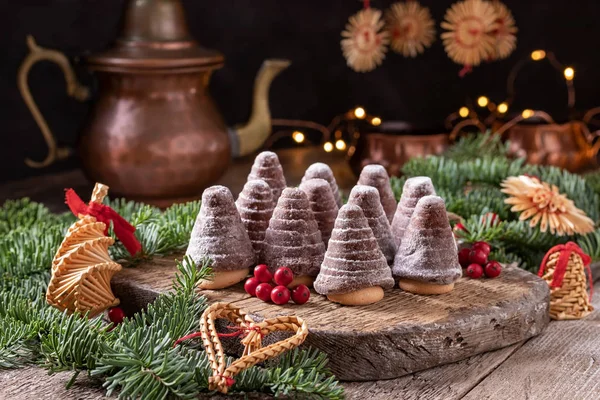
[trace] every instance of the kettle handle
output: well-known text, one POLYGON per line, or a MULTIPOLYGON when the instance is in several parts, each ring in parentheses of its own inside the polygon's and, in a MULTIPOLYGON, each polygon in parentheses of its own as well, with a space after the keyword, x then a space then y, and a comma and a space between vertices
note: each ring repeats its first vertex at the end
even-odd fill
POLYGON ((27 37, 27 44, 30 52, 26 57, 20 67, 18 73, 18 86, 23 99, 40 129, 48 147, 48 154, 44 160, 40 162, 29 159, 25 160, 26 165, 32 168, 42 168, 50 165, 56 161, 67 158, 71 152, 70 148, 57 146, 56 140, 45 119, 41 113, 30 91, 28 83, 28 73, 35 63, 46 60, 51 61, 59 65, 63 72, 67 87, 67 94, 72 97, 80 101, 84 101, 89 98, 90 94, 88 88, 79 83, 73 70, 66 56, 62 53, 58 51, 43 48, 37 45, 33 37, 29 34, 27 37))

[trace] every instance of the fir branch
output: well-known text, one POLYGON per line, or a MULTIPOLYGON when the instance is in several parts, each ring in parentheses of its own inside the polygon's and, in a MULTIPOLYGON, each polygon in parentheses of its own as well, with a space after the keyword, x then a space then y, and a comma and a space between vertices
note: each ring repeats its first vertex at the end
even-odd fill
POLYGON ((509 143, 503 143, 502 140, 501 135, 493 134, 489 131, 483 134, 469 134, 460 138, 457 142, 446 151, 444 155, 445 156, 458 162, 462 162, 483 157, 506 157, 508 153, 509 143))
POLYGON ((580 235, 576 236, 575 240, 577 244, 581 247, 583 251, 591 257, 593 261, 600 261, 600 228, 586 235, 580 235))
POLYGON ((14 368, 30 362, 34 359, 34 354, 32 342, 37 338, 39 326, 34 323, 27 323, 8 317, 0 317, 0 326, 2 326, 2 333, 0 336, 0 369, 5 368, 14 368))

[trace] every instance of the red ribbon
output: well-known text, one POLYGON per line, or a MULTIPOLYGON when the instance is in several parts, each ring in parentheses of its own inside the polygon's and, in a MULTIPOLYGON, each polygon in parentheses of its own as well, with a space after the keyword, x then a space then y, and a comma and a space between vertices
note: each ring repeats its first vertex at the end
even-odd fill
POLYGON ((561 287, 571 253, 576 253, 582 258, 588 277, 588 281, 590 289, 590 301, 593 294, 593 284, 590 265, 591 261, 591 257, 584 253, 584 252, 575 242, 568 242, 568 243, 555 246, 550 249, 546 254, 543 259, 539 269, 538 276, 542 277, 546 268, 547 262, 550 255, 556 252, 560 252, 558 260, 554 272, 554 276, 550 286, 554 288, 561 287))
POLYGON ((65 195, 66 203, 75 216, 82 215, 89 215, 95 217, 97 220, 106 224, 106 228, 104 234, 108 236, 108 230, 111 220, 115 234, 131 255, 134 256, 143 249, 134 234, 136 228, 133 226, 109 206, 91 201, 89 204, 85 204, 73 189, 67 189, 65 195))

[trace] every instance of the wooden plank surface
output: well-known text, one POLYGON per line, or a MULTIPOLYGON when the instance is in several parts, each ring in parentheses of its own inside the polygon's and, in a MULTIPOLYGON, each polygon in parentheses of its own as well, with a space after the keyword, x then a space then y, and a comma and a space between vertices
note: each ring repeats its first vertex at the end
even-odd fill
MULTIPOLYGON (((245 293, 241 283, 229 289, 202 292, 210 302, 222 301, 231 303, 260 319, 284 315, 296 315, 306 320, 310 333, 304 345, 319 349, 328 354, 332 370, 340 380, 370 380, 395 378, 432 367, 458 361, 486 351, 494 350, 520 342, 540 333, 548 323, 547 309, 549 292, 547 284, 536 276, 513 266, 507 266, 499 278, 475 280, 466 278, 459 280, 451 293, 434 296, 418 296, 397 289, 387 290, 383 300, 375 304, 358 307, 340 306, 313 292, 310 302, 300 307, 291 303, 282 306, 266 303, 245 293)), ((124 270, 113 278, 113 291, 124 305, 142 306, 160 293, 170 289, 176 269, 173 261, 156 258, 152 263, 124 270)), ((280 340, 280 335, 264 339, 265 344, 280 340)), ((136 312, 134 308, 125 312, 136 312)))

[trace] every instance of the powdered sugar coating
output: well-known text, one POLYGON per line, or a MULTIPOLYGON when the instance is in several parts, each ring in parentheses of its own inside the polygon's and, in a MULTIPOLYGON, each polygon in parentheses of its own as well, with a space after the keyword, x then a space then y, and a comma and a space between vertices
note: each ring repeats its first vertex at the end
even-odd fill
POLYGON ((256 259, 256 263, 264 263, 264 241, 265 233, 274 210, 274 204, 272 196, 272 191, 269 185, 263 180, 250 180, 245 185, 236 202, 236 206, 254 249, 256 259))
POLYGON ((391 223, 396 209, 396 201, 392 191, 389 176, 385 168, 378 164, 372 164, 364 167, 361 172, 358 182, 359 185, 366 185, 374 187, 378 190, 382 206, 389 223, 391 223))
POLYGON ((323 243, 327 246, 338 212, 338 207, 329 183, 325 179, 314 178, 302 182, 299 188, 307 194, 310 206, 318 225, 323 243))
POLYGON ((265 181, 271 188, 273 197, 273 205, 275 205, 283 190, 286 186, 286 182, 281 165, 279 161, 278 156, 274 153, 269 151, 265 151, 258 154, 255 159, 249 175, 248 176, 247 181, 258 179, 265 181))
POLYGON ((309 201, 305 193, 297 188, 286 188, 279 199, 265 234, 265 262, 273 272, 281 266, 287 266, 298 276, 304 275, 317 276, 324 255, 325 249, 317 223, 310 208, 309 201))
POLYGON ((251 242, 234 203, 233 197, 229 189, 223 186, 212 186, 204 191, 200 210, 193 228, 189 244, 186 252, 198 265, 205 256, 213 261, 212 267, 213 271, 229 271, 247 268, 255 262, 255 255, 251 242))
POLYGON ((382 207, 377 189, 371 186, 361 185, 356 185, 351 192, 348 200, 348 204, 353 204, 361 207, 365 217, 381 250, 389 265, 393 262, 397 247, 396 243, 392 235, 390 225, 382 207))
POLYGON ((338 209, 341 208, 343 204, 340 192, 335 178, 333 172, 330 167, 326 164, 318 162, 320 163, 314 163, 308 167, 302 179, 302 182, 313 179, 324 179, 329 184, 338 209))
POLYGON ((430 195, 422 197, 417 204, 394 261, 393 270, 393 277, 417 280, 429 283, 444 285, 452 283, 459 279, 463 273, 458 260, 458 251, 448 219, 445 204, 442 198, 430 195))
POLYGON ((322 264, 320 273, 314 283, 314 287, 317 292, 324 295, 331 294, 347 293, 374 286, 380 286, 384 288, 390 288, 395 285, 387 262, 360 207, 352 204, 346 204, 339 211, 325 257, 322 264))
POLYGON ((434 187, 430 178, 428 177, 420 176, 407 179, 403 187, 402 195, 394 216, 391 226, 391 230, 397 244, 400 245, 417 203, 423 196, 432 195, 436 195, 434 187))

